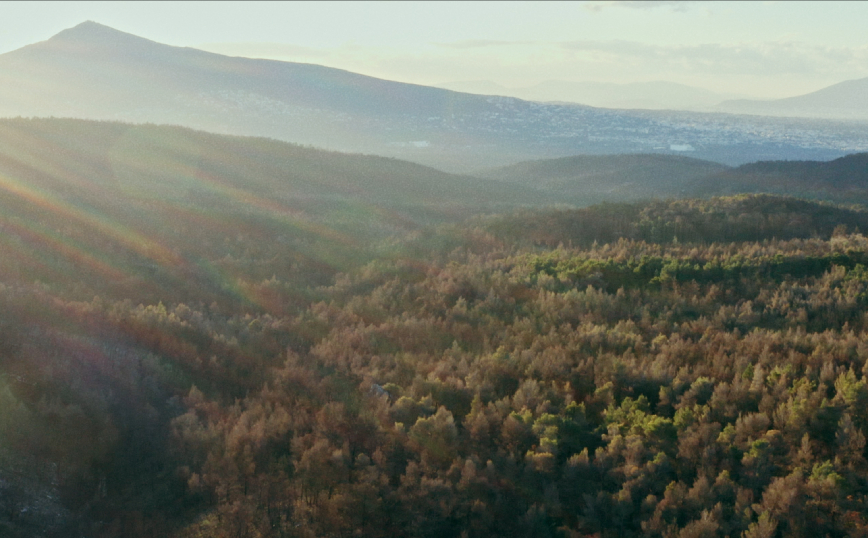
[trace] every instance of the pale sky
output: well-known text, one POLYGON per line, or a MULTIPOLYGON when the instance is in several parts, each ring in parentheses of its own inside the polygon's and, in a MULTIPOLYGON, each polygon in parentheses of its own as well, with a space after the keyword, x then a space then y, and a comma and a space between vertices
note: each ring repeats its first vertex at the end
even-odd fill
POLYGON ((198 47, 224 54, 323 64, 388 79, 424 84, 487 79, 509 87, 528 86, 547 80, 601 81, 621 83, 666 80, 713 90, 769 98, 799 95, 845 80, 868 77, 868 2, 598 2, 313 2, 58 2, 0 2, 0 54, 46 38, 88 19, 169 45, 198 47))

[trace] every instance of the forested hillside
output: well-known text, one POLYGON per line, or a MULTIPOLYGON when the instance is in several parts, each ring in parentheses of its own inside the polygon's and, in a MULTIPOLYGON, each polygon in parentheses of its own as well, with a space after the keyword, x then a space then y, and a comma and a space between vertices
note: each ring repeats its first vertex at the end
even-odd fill
POLYGON ((868 211, 860 207, 846 207, 813 202, 794 198, 760 194, 707 199, 657 200, 627 204, 606 203, 586 208, 537 211, 527 210, 518 214, 484 219, 479 222, 486 230, 510 244, 556 246, 560 244, 578 246, 613 242, 622 238, 657 243, 693 243, 761 241, 768 239, 783 239, 828 237, 839 227, 856 231, 868 229, 868 211))
POLYGON ((264 139, 220 136, 173 127, 52 119, 0 119, 0 241, 5 255, 0 260, 0 275, 14 274, 75 289, 78 299, 108 294, 137 302, 184 301, 192 297, 218 303, 236 295, 238 282, 291 274, 297 283, 328 283, 335 273, 369 259, 372 244, 432 224, 459 220, 473 214, 550 203, 552 199, 528 187, 503 185, 490 180, 456 176, 411 163, 381 157, 335 153, 264 139))
POLYGON ((511 183, 537 187, 557 195, 566 202, 584 205, 606 201, 626 202, 645 199, 681 197, 692 194, 696 182, 708 176, 726 171, 728 167, 714 162, 682 156, 653 154, 623 154, 619 155, 578 155, 569 157, 521 162, 513 165, 480 171, 475 175, 511 183))
POLYGON ((548 194, 558 196, 561 201, 577 205, 587 205, 603 202, 630 202, 641 200, 679 198, 702 198, 750 193, 765 193, 853 204, 868 204, 868 153, 854 153, 829 161, 759 161, 732 168, 709 161, 681 156, 644 154, 598 155, 578 155, 570 157, 527 161, 508 166, 476 171, 475 175, 508 183, 535 187, 548 194))
POLYGON ((749 192, 759 192, 792 195, 815 199, 837 201, 841 203, 868 204, 868 153, 855 153, 828 162, 818 161, 763 161, 747 164, 702 178, 690 190, 691 194, 700 196, 711 195, 722 195, 749 192))
POLYGON ((519 206, 523 190, 473 191, 469 180, 450 198, 446 185, 463 179, 391 160, 324 153, 259 139, 230 139, 170 128, 17 120, 0 123, 2 246, 0 281, 0 534, 13 537, 606 536, 860 536, 868 532, 866 495, 868 244, 864 211, 768 195, 600 206, 577 210, 538 210, 459 221, 461 215, 519 206))

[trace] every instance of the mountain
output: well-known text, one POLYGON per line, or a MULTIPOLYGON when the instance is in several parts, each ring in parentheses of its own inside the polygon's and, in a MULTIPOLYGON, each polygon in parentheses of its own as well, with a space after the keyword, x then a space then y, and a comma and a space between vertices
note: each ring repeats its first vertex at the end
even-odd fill
POLYGON ((317 65, 233 57, 161 44, 87 21, 43 41, 0 55, 0 116, 48 116, 144 123, 174 124, 218 133, 266 137, 336 150, 390 156, 458 172, 534 159, 582 154, 669 153, 685 147, 695 148, 691 155, 736 165, 760 159, 804 158, 831 159, 842 155, 845 149, 868 147, 868 129, 810 122, 798 127, 716 115, 601 109, 576 104, 532 102, 510 97, 476 95, 384 80, 317 65))
POLYGON ((690 86, 666 81, 637 82, 624 84, 582 81, 548 80, 532 86, 508 88, 490 81, 463 81, 440 84, 436 87, 477 94, 509 96, 532 101, 566 102, 577 103, 597 107, 623 109, 686 110, 711 110, 722 101, 735 98, 734 94, 724 94, 690 86))
POLYGON ((536 187, 552 193, 564 201, 584 205, 605 201, 627 201, 652 198, 662 198, 683 196, 688 188, 701 178, 728 169, 725 165, 684 156, 652 154, 590 156, 584 155, 561 158, 530 161, 478 172, 476 176, 512 183, 536 187))
POLYGON ((338 150, 413 157, 418 161, 435 162, 448 161, 452 156, 474 162, 487 159, 502 163, 506 155, 536 155, 540 149, 522 149, 543 138, 539 132, 551 130, 554 115, 569 125, 556 127, 562 137, 577 129, 585 130, 583 117, 594 112, 586 108, 543 110, 538 105, 513 99, 497 99, 384 80, 317 65, 231 57, 158 43, 87 21, 49 39, 0 56, 0 116, 62 116, 92 119, 178 124, 214 132, 271 137, 338 150))
POLYGON ((814 118, 824 118, 850 120, 868 120, 868 78, 845 81, 804 95, 768 101, 744 100, 725 101, 718 106, 718 110, 731 113, 814 118))

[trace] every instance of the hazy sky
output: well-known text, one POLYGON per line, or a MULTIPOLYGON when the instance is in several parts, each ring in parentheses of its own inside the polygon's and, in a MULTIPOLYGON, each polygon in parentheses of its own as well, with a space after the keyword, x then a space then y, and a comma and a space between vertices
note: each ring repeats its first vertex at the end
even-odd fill
POLYGON ((202 48, 226 54, 322 64, 394 80, 427 84, 472 80, 490 80, 506 86, 525 86, 552 79, 621 82, 668 80, 710 89, 764 97, 782 97, 809 92, 843 80, 868 77, 868 2, 598 2, 371 2, 273 2, 156 2, 0 2, 0 54, 46 38, 88 19, 166 44, 202 48))

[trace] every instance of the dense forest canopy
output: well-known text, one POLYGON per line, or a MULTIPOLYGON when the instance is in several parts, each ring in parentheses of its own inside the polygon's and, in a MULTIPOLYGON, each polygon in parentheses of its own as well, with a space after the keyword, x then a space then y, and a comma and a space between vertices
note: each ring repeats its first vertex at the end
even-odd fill
POLYGON ((438 204, 453 176, 383 158, 334 155, 259 139, 231 139, 171 128, 59 121, 0 121, 0 336, 0 534, 7 536, 183 537, 436 536, 864 536, 868 531, 868 343, 868 238, 868 212, 855 208, 769 195, 599 205, 581 209, 540 209, 546 200, 521 202, 523 189, 485 199, 485 182, 438 204), (461 220, 498 209, 510 212, 461 220))
POLYGON ((814 199, 836 201, 840 203, 857 203, 865 205, 868 201, 868 153, 855 153, 826 162, 818 161, 763 161, 747 164, 700 179, 694 184, 691 194, 702 196, 710 194, 720 195, 737 193, 760 192, 798 196, 814 199))

